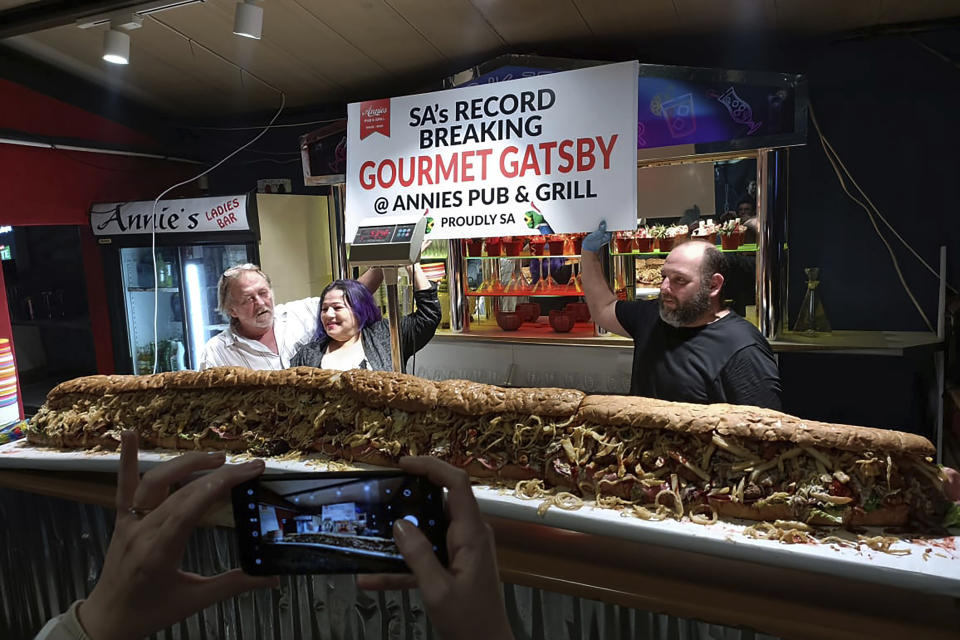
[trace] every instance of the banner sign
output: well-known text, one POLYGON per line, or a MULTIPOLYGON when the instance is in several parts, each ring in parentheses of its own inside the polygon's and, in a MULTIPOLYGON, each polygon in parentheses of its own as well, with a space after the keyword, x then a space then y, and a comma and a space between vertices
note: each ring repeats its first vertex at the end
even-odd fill
POLYGON ((110 236, 131 234, 164 233, 181 233, 239 231, 250 230, 247 215, 247 195, 243 195, 167 200, 160 200, 154 208, 154 201, 94 204, 91 210, 91 226, 95 236, 110 236))
POLYGON ((351 242, 362 219, 377 216, 407 215, 420 212, 428 217, 428 238, 440 239, 592 231, 605 218, 610 229, 633 229, 636 225, 637 62, 624 62, 465 88, 350 104, 348 110, 345 240, 351 242))
MULTIPOLYGON (((697 152, 795 145, 805 143, 805 86, 800 76, 762 72, 746 72, 643 64, 639 66, 638 95, 638 125, 637 148, 644 149, 693 144, 707 146, 697 152)), ((555 73, 555 71, 538 67, 505 64, 459 85, 465 87, 496 83, 513 79, 555 73)), ((552 59, 544 58, 544 64, 550 64, 552 59)))

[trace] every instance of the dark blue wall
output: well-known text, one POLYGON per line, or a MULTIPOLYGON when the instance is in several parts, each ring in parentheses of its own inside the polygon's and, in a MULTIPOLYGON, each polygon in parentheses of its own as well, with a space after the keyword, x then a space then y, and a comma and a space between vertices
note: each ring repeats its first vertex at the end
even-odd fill
MULTIPOLYGON (((960 32, 952 31, 839 42, 810 50, 800 70, 809 77, 811 100, 823 131, 851 173, 892 226, 935 269, 939 269, 939 245, 947 246, 948 283, 960 285, 960 234, 957 230, 960 168, 956 153, 960 139, 955 106, 960 98, 960 70, 921 46, 927 44, 957 60, 960 32)), ((807 146, 791 152, 790 209, 790 264, 789 321, 795 321, 805 289, 804 266, 821 266, 821 298, 834 329, 920 331, 929 330, 901 284, 887 250, 864 211, 844 194, 812 127, 807 146)), ((931 435, 933 418, 926 409, 926 395, 931 383, 931 357, 788 355, 780 356, 786 410, 806 417, 873 426, 900 428, 931 435)), ((891 243, 905 280, 935 329, 937 321, 938 282, 878 220, 885 238, 891 243)))

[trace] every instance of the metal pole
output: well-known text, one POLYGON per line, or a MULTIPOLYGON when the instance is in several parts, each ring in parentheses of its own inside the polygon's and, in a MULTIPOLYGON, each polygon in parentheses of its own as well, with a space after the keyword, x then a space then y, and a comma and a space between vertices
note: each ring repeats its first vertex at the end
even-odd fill
POLYGON ((446 267, 450 310, 450 330, 454 333, 461 333, 469 328, 470 317, 468 301, 464 294, 465 288, 465 282, 467 275, 464 269, 462 242, 458 239, 447 240, 448 246, 448 255, 446 267))
POLYGON ((786 311, 787 268, 786 241, 788 200, 787 163, 788 149, 763 149, 758 152, 757 167, 758 200, 757 204, 758 242, 756 265, 756 283, 759 329, 766 339, 775 340, 783 330, 786 311))
POLYGON ((348 265, 346 249, 344 208, 345 202, 345 183, 339 183, 330 186, 330 193, 328 201, 328 225, 331 241, 331 268, 333 280, 348 278, 348 265))
POLYGON ((400 348, 399 333, 399 321, 400 313, 398 301, 398 267, 384 267, 382 271, 387 293, 387 308, 391 341, 391 355, 393 371, 402 373, 404 365, 400 348))
MULTIPOLYGON (((943 464, 943 425, 944 403, 943 398, 945 390, 945 351, 938 349, 934 354, 934 370, 935 386, 933 400, 935 404, 934 416, 935 420, 934 425, 935 442, 937 453, 936 463, 943 464)), ((940 250, 938 310, 937 336, 942 343, 945 339, 945 314, 947 261, 946 246, 941 244, 940 250)))

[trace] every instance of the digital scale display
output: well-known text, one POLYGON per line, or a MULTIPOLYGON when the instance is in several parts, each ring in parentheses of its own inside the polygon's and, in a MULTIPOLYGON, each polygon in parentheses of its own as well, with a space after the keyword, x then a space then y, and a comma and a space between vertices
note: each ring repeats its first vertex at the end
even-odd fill
POLYGON ((354 240, 353 244, 376 244, 389 242, 392 238, 397 225, 386 225, 374 227, 360 227, 354 240))
POLYGON ((396 267, 410 265, 418 261, 426 225, 426 218, 420 214, 391 216, 387 218, 373 217, 362 220, 356 229, 349 251, 349 260, 352 265, 361 266, 396 267))
POLYGON ((353 245, 376 244, 380 244, 392 242, 402 243, 403 242, 409 242, 412 238, 415 224, 401 224, 399 225, 386 225, 370 227, 359 227, 353 245))

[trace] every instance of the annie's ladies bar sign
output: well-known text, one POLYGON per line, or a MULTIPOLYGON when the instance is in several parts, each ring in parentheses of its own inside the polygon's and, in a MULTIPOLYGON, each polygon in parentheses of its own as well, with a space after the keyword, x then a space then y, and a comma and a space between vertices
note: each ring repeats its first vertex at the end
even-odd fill
POLYGON ((155 205, 154 201, 145 201, 95 204, 91 209, 91 227, 95 236, 108 236, 132 234, 163 233, 186 233, 232 231, 249 230, 246 195, 167 200, 161 200, 155 205))
POLYGON ((350 242, 361 219, 382 215, 386 224, 392 215, 426 214, 430 239, 537 234, 549 229, 557 233, 590 231, 604 218, 610 229, 633 229, 636 224, 637 96, 638 62, 625 62, 473 87, 349 104, 348 108, 345 237, 350 242))

